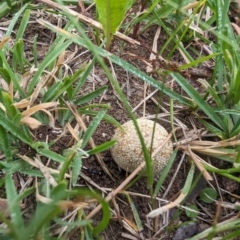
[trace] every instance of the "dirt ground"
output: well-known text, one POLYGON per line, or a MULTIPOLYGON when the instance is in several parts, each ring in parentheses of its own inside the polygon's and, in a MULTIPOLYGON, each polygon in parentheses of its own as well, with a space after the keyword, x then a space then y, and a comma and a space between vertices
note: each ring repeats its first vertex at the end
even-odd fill
MULTIPOLYGON (((192 194, 187 200, 185 205, 196 203, 201 211, 201 215, 194 221, 187 216, 182 209, 179 210, 175 209, 159 217, 157 224, 158 234, 154 237, 154 231, 153 223, 146 220, 146 215, 151 211, 150 207, 149 190, 147 186, 146 178, 142 178, 127 190, 130 192, 139 194, 130 196, 136 207, 143 225, 143 230, 140 232, 134 230, 134 215, 127 199, 124 195, 118 195, 116 201, 120 210, 119 215, 113 212, 109 226, 101 235, 102 238, 107 240, 114 239, 171 239, 178 240, 185 239, 202 231, 212 225, 216 214, 217 208, 216 204, 206 204, 198 200, 198 195, 201 189, 207 186, 207 182, 202 178, 192 194), (129 232, 124 224, 122 226, 123 221, 128 222, 131 226, 129 232), (186 223, 182 227, 180 223, 186 223)), ((98 163, 94 156, 84 159, 83 164, 82 172, 101 188, 107 191, 114 189, 120 185, 127 176, 126 171, 120 170, 112 158, 109 151, 106 151, 101 154, 107 167, 114 177, 115 182, 106 174, 98 163)), ((44 28, 35 21, 42 18, 54 24, 58 24, 58 18, 46 12, 38 12, 32 12, 31 19, 24 36, 26 58, 31 60, 33 38, 37 35, 38 62, 42 61, 51 43, 55 38, 55 34, 44 28)), ((104 85, 108 85, 108 89, 101 98, 96 99, 96 102, 107 103, 112 106, 107 113, 121 123, 127 122, 129 117, 108 80, 99 66, 96 64, 90 78, 80 91, 78 95, 83 95, 92 91, 104 85)), ((122 44, 122 40, 116 39, 113 46, 112 51, 141 70, 146 72, 147 67, 143 60, 149 59, 154 38, 157 28, 151 27, 141 34, 138 39, 143 45, 137 46, 126 43, 122 44)), ((144 88, 147 96, 155 90, 152 86, 146 86, 143 81, 128 73, 123 69, 115 65, 114 68, 117 80, 125 93, 133 110, 144 98, 144 88)), ((161 199, 170 183, 171 187, 163 198, 169 201, 175 198, 183 186, 187 176, 189 167, 189 162, 185 159, 181 161, 183 153, 179 152, 170 171, 158 196, 161 199)), ((169 98, 161 93, 156 92, 153 97, 146 101, 146 105, 138 107, 135 112, 137 117, 141 117, 145 116, 153 120, 156 113, 163 113, 169 111, 169 98), (161 107, 158 112, 158 102, 161 107)), ((114 127, 106 122, 102 121, 93 136, 96 146, 111 139, 114 133, 114 127)), ((78 57, 67 64, 74 71, 78 69, 84 62, 91 59, 91 54, 79 46, 71 45, 68 50, 68 54, 72 53, 77 49, 75 56, 82 54, 78 57)), ((213 185, 219 184, 219 189, 224 189, 233 194, 240 195, 240 185, 227 179, 216 176, 213 185)), ((177 118, 191 130, 194 128, 188 119, 192 118, 195 124, 199 129, 201 126, 197 121, 192 113, 184 108, 179 108, 176 102, 176 108, 178 112, 177 118)), ((47 136, 50 141, 56 139, 59 135, 50 128, 45 126, 33 132, 38 140, 44 141, 47 136)), ((68 147, 70 136, 64 136, 51 149, 61 154, 63 150, 68 147)), ((189 73, 188 78, 190 82, 198 91, 202 91, 201 86, 195 81, 199 76, 189 73)), ((168 114, 166 117, 162 117, 156 121, 165 127, 170 132, 171 128, 168 114)), ((234 213, 227 209, 222 209, 218 221, 222 221, 234 213)), ((151 75, 159 81, 169 83, 169 78, 152 71, 151 75)), ((222 199, 226 201, 234 203, 237 199, 227 193, 222 192, 222 199)), ((167 38, 163 32, 157 42, 159 50, 163 45, 167 38)), ((84 185, 91 186, 91 184, 79 175, 78 185, 84 185)), ((180 64, 184 61, 177 52, 172 60, 180 64)), ((206 66, 201 65, 198 70, 207 71, 207 74, 211 73, 211 68, 206 70, 206 66)), ((174 85, 174 90, 184 95, 179 86, 174 85)), ((79 239, 78 232, 71 237, 72 240, 79 239)), ((34 208, 35 201, 32 202, 29 200, 28 204, 31 204, 30 209, 34 208)), ((10 15, 1 22, 6 22, 12 19, 10 15)), ((217 165, 222 164, 212 158, 212 161, 217 165)), ((111 208, 116 211, 116 207, 111 203, 111 208)), ((95 221, 101 218, 101 214, 98 214, 95 221)), ((94 40, 89 30, 91 39, 94 40)), ((15 35, 11 36, 14 40, 15 35)), ((190 44, 186 41, 186 45, 190 44)), ((86 124, 90 123, 86 120, 86 124)), ((62 24, 65 24, 63 19, 62 24)))

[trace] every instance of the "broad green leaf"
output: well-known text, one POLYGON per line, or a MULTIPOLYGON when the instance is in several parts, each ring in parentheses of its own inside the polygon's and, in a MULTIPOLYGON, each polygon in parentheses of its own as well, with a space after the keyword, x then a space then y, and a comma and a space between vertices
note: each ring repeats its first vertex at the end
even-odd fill
POLYGON ((196 218, 198 215, 199 210, 198 207, 194 204, 187 206, 187 209, 185 209, 186 215, 191 218, 196 218), (192 210, 194 211, 191 211, 192 210))
POLYGON ((211 188, 205 188, 201 191, 200 195, 200 199, 206 203, 212 203, 215 199, 216 201, 217 195, 217 191, 215 189, 211 188))
POLYGON ((110 49, 110 45, 114 34, 117 30, 123 20, 128 9, 131 5, 133 1, 131 0, 122 0, 118 1, 114 0, 93 0, 95 1, 97 10, 99 15, 99 19, 103 27, 104 32, 107 40, 106 47, 107 51, 108 50, 110 49))

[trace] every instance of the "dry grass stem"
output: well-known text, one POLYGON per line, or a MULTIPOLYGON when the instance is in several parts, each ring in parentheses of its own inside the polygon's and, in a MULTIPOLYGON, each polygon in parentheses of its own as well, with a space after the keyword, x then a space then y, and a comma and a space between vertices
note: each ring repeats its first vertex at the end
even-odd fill
POLYGON ((154 218, 175 207, 179 206, 180 203, 185 199, 186 195, 182 193, 181 193, 176 200, 164 206, 153 210, 148 214, 147 215, 148 218, 154 218))
MULTIPOLYGON (((38 169, 39 169, 39 166, 30 158, 29 157, 18 154, 17 155, 17 156, 24 160, 24 161, 28 163, 34 167, 38 169)), ((54 174, 58 174, 61 172, 59 171, 58 170, 46 167, 45 167, 50 173, 54 174)), ((65 176, 65 178, 71 178, 71 177, 70 175, 66 173, 65 176)))

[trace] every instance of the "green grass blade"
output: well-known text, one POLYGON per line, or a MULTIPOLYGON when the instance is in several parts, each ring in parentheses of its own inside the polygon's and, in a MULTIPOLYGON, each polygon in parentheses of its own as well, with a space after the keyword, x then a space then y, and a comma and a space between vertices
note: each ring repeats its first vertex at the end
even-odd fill
POLYGON ((82 162, 81 155, 78 153, 76 153, 73 159, 72 168, 72 183, 73 187, 76 186, 77 182, 82 166, 82 162))
POLYGON ((65 77, 61 83, 59 84, 58 82, 52 86, 49 90, 44 96, 43 101, 48 102, 50 102, 55 100, 59 98, 63 93, 67 91, 67 90, 76 80, 76 79, 69 77, 65 77))
POLYGON ((223 102, 222 104, 221 100, 217 94, 215 89, 212 87, 211 86, 205 79, 199 79, 198 82, 200 82, 205 88, 209 93, 210 94, 217 105, 217 107, 222 108, 223 106, 223 102))
MULTIPOLYGON (((125 61, 113 54, 111 54, 103 49, 93 45, 91 45, 91 49, 96 55, 100 55, 102 57, 108 58, 114 63, 121 67, 130 73, 141 79, 152 86, 158 89, 170 97, 187 106, 192 106, 192 102, 188 100, 180 95, 174 92, 168 88, 162 83, 158 81, 157 81, 129 63, 125 61)), ((59 29, 49 23, 42 20, 39 23, 59 34, 67 37, 79 45, 88 49, 89 48, 88 44, 85 39, 82 38, 65 31, 59 31, 59 29)))
POLYGON ((27 239, 27 237, 32 235, 34 237, 31 239, 36 239, 41 235, 40 233, 44 228, 45 225, 50 224, 48 223, 62 212, 60 206, 55 205, 53 200, 53 203, 49 204, 46 205, 39 209, 35 216, 37 216, 32 220, 33 224, 31 224, 27 230, 23 235, 26 235, 21 239, 23 240, 27 239), (44 212, 45 214, 42 213, 44 212))
POLYGON ((170 170, 175 159, 178 152, 178 151, 177 147, 173 152, 169 160, 167 165, 166 166, 163 170, 158 181, 154 191, 154 195, 152 196, 156 197, 158 194, 162 185, 166 178, 166 177, 168 174, 170 170))
MULTIPOLYGON (((73 94, 75 94, 79 93, 74 90, 74 93, 72 90, 69 92, 68 91, 78 79, 81 75, 83 72, 83 74, 88 70, 88 66, 84 64, 70 77, 68 76, 64 78, 62 82, 57 82, 51 86, 43 97, 42 100, 42 102, 46 102, 55 100, 61 96, 65 91, 69 93, 68 96, 69 94, 69 99, 74 99, 72 98, 76 96, 73 94)), ((80 81, 81 82, 82 82, 82 78, 77 84, 78 87, 80 81)))
POLYGON ((3 68, 7 71, 9 76, 10 76, 11 80, 12 81, 14 86, 19 92, 22 98, 25 98, 25 94, 21 87, 20 86, 19 81, 20 83, 20 77, 15 74, 15 72, 13 72, 12 68, 9 64, 7 59, 6 58, 4 54, 4 51, 0 51, 0 57, 3 63, 3 68))
POLYGON ((17 72, 17 65, 19 65, 22 75, 25 71, 24 64, 24 45, 22 39, 19 39, 16 43, 14 49, 13 60, 13 64, 15 72, 17 72))
POLYGON ((79 92, 79 91, 85 82, 86 82, 87 78, 92 70, 93 67, 95 63, 95 58, 93 58, 89 65, 85 68, 85 71, 78 82, 75 88, 74 89, 73 94, 74 98, 79 92))
MULTIPOLYGON (((80 35, 84 37, 78 44, 85 42, 85 44, 86 48, 91 50, 96 58, 103 69, 105 73, 111 82, 112 85, 121 99, 122 102, 129 115, 133 121, 135 127, 141 143, 143 152, 144 158, 146 162, 147 175, 148 179, 148 185, 150 189, 151 195, 152 195, 153 187, 152 189, 153 183, 153 177, 152 162, 149 151, 148 150, 146 146, 142 135, 137 123, 135 115, 132 112, 128 102, 121 88, 117 82, 113 77, 108 68, 101 57, 100 51, 102 51, 102 49, 100 48, 96 48, 93 44, 88 38, 82 30, 80 26, 77 21, 68 14, 68 16, 75 25, 76 28, 80 34, 80 35)), ((101 52, 107 55, 105 57, 115 56, 105 51, 101 52)), ((127 63, 126 61, 124 66, 122 66, 125 70, 126 68, 127 63)), ((117 65, 122 60, 118 58, 117 65)), ((113 58, 109 59, 113 61, 113 58)), ((74 41, 76 38, 75 36, 74 41)), ((69 32, 68 35, 69 37, 69 32)))
MULTIPOLYGON (((21 211, 19 202, 14 202, 14 204, 9 204, 9 210, 11 214, 11 220, 14 225, 15 228, 21 230, 19 229, 23 229, 24 225, 24 224, 21 211)), ((17 194, 14 182, 12 178, 12 174, 7 174, 6 176, 6 180, 5 185, 8 202, 11 203, 13 199, 15 199, 17 195, 17 194)))
POLYGON ((230 137, 232 137, 238 135, 240 132, 240 117, 239 120, 235 122, 235 123, 230 133, 230 137))
POLYGON ((107 142, 106 142, 98 146, 93 149, 88 151, 89 156, 90 155, 93 155, 99 153, 100 153, 109 149, 116 143, 116 140, 112 140, 107 142))
POLYGON ((26 29, 30 16, 30 11, 28 8, 23 15, 20 25, 18 29, 16 37, 16 41, 17 41, 23 38, 23 35, 26 29))
MULTIPOLYGON (((96 239, 99 239, 98 236, 108 225, 110 218, 110 212, 109 205, 106 201, 106 200, 101 197, 101 195, 93 191, 86 188, 81 188, 72 191, 68 191, 68 197, 78 197, 76 198, 82 197, 86 198, 95 199, 101 204, 102 210, 102 218, 100 222, 98 220, 98 225, 93 228, 88 225, 85 227, 89 228, 90 227, 89 235, 94 234, 96 238, 97 237, 96 239)), ((93 239, 93 237, 89 238, 92 239, 93 239)), ((88 238, 83 238, 86 239, 88 238)))
POLYGON ((14 224, 10 223, 12 222, 8 220, 2 213, 1 211, 0 213, 0 221, 6 225, 6 226, 2 227, 4 228, 2 230, 0 226, 1 233, 2 231, 3 233, 3 234, 0 235, 3 236, 4 233, 5 238, 2 238, 7 240, 10 239, 18 240, 19 238, 17 230, 14 225, 14 224), (7 226, 7 230, 6 228, 7 226))
POLYGON ((1 125, 8 131, 13 135, 19 139, 23 142, 29 145, 33 144, 32 143, 32 139, 23 132, 21 128, 18 127, 10 121, 2 114, 0 116, 0 125, 1 125))
MULTIPOLYGON (((105 114, 103 118, 103 120, 111 124, 112 125, 121 129, 123 129, 121 124, 112 117, 112 116, 105 114)), ((96 116, 98 113, 98 111, 87 110, 83 109, 79 109, 78 112, 81 114, 85 114, 91 116, 96 116)))
POLYGON ((186 195, 188 194, 192 184, 193 180, 194 173, 195 169, 195 165, 193 161, 191 161, 191 165, 190 169, 188 173, 188 175, 183 188, 182 191, 183 194, 186 195))
POLYGON ((202 123, 206 128, 208 131, 214 134, 220 138, 221 139, 225 139, 226 137, 226 136, 225 132, 215 126, 214 126, 208 122, 203 120, 204 119, 198 118, 201 123, 202 121, 202 123))
POLYGON ((58 91, 58 90, 62 85, 64 83, 60 82, 57 82, 53 84, 43 96, 42 98, 42 102, 48 102, 53 100, 56 99, 56 91, 58 91))
POLYGON ((33 187, 29 188, 28 188, 24 190, 24 191, 20 193, 16 196, 15 197, 15 198, 11 200, 11 202, 10 206, 12 205, 19 204, 19 202, 20 202, 26 198, 30 195, 35 192, 35 188, 33 187))
POLYGON ((6 115, 7 113, 8 118, 12 120, 18 113, 17 109, 13 106, 13 103, 11 98, 8 92, 3 91, 1 92, 2 98, 2 103, 3 103, 6 110, 6 115))
POLYGON ((5 156, 6 161, 11 161, 12 159, 12 151, 9 140, 7 132, 5 128, 3 128, 0 124, 0 143, 1 149, 3 152, 5 156))
POLYGON ((64 177, 66 173, 67 172, 69 167, 72 163, 76 155, 78 150, 76 149, 79 143, 78 142, 75 146, 69 149, 65 149, 63 153, 64 157, 65 155, 66 157, 62 166, 61 167, 60 172, 58 177, 58 181, 59 183, 63 181, 64 179, 64 177))
POLYGON ((77 220, 73 222, 63 221, 65 220, 59 219, 55 219, 54 221, 60 225, 64 226, 68 226, 69 228, 69 230, 73 228, 71 227, 82 227, 90 224, 93 222, 90 220, 77 220))
POLYGON ((181 65, 178 69, 179 70, 184 70, 191 67, 196 66, 200 63, 204 62, 208 60, 217 56, 219 54, 215 53, 213 54, 201 57, 196 60, 194 60, 189 63, 181 65))
POLYGON ((2 2, 0 4, 0 18, 5 17, 7 14, 14 13, 23 6, 21 5, 32 2, 32 0, 20 0, 22 1, 16 0, 2 0, 2 2))
POLYGON ((217 235, 218 233, 225 232, 229 232, 231 230, 235 229, 235 230, 239 228, 240 223, 240 219, 235 220, 235 219, 224 222, 222 222, 209 228, 198 234, 188 239, 188 240, 192 240, 207 239, 210 234, 215 233, 214 235, 217 235))
POLYGON ((222 120, 214 111, 209 105, 190 84, 188 81, 179 74, 177 73, 172 73, 171 75, 176 81, 183 89, 194 101, 199 108, 221 129, 225 129, 226 128, 225 125, 222 120))
POLYGON ((38 70, 35 74, 31 82, 30 81, 28 92, 31 93, 32 93, 33 89, 35 88, 37 83, 38 83, 39 79, 45 68, 65 50, 72 42, 73 41, 67 41, 63 43, 56 46, 53 51, 48 54, 44 59, 40 66, 39 66, 38 70))
MULTIPOLYGON (((218 74, 218 89, 219 91, 223 91, 223 71, 224 67, 223 63, 223 59, 222 52, 223 54, 222 47, 222 40, 221 38, 217 38, 217 52, 221 53, 217 56, 216 61, 215 68, 215 72, 219 73, 218 74)), ((216 0, 216 18, 218 34, 221 35, 223 34, 224 25, 224 21, 225 3, 224 3, 220 0, 216 0)), ((226 5, 227 3, 229 1, 226 1, 226 5)))
POLYGON ((93 92, 91 92, 91 93, 76 99, 75 101, 74 99, 74 104, 79 105, 86 103, 90 103, 89 102, 97 97, 107 90, 108 87, 107 86, 103 86, 99 88, 93 92))
MULTIPOLYGON (((6 35, 6 36, 10 36, 14 27, 14 26, 18 20, 18 19, 20 16, 25 10, 28 6, 28 4, 26 4, 16 13, 15 13, 9 26, 8 25, 8 29, 6 35)), ((5 1, 4 3, 0 4, 0 18, 1 18, 11 11, 11 10, 7 5, 5 1)), ((18 1, 14 1, 13 3, 12 1, 12 6, 17 4, 18 3, 20 2, 18 1)), ((23 3, 26 3, 32 1, 30 0, 23 0, 23 3)))
POLYGON ((228 233, 224 236, 223 236, 221 240, 232 240, 237 239, 240 235, 240 229, 237 230, 229 233, 228 233))
POLYGON ((10 76, 8 72, 5 68, 0 68, 0 74, 5 81, 8 85, 10 84, 11 80, 10 76))
POLYGON ((136 207, 134 203, 128 193, 126 191, 125 195, 129 203, 132 210, 135 221, 137 225, 137 229, 138 231, 142 231, 143 229, 143 225, 138 212, 136 207))
POLYGON ((107 109, 102 109, 104 110, 101 110, 91 122, 88 127, 82 139, 83 140, 82 144, 82 148, 84 148, 88 142, 89 140, 92 136, 99 124, 107 111, 107 109))
POLYGON ((35 143, 31 146, 34 147, 39 154, 55 161, 60 163, 64 163, 65 159, 66 158, 61 155, 48 149, 39 147, 36 146, 35 143))

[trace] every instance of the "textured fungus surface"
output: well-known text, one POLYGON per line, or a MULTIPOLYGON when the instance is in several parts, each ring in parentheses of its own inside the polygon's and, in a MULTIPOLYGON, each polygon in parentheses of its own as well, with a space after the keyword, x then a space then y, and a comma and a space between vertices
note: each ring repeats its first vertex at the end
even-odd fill
MULTIPOLYGON (((139 137, 134 126, 133 121, 128 121, 122 125, 125 131, 124 133, 121 129, 116 129, 115 133, 112 139, 117 140, 117 143, 112 147, 111 152, 113 158, 118 165, 118 166, 127 171, 130 172, 134 171, 144 160, 144 156, 139 138, 139 137)), ((154 175, 158 175, 161 171, 166 165, 171 155, 173 150, 172 143, 169 139, 153 158, 153 169, 154 175)), ((138 119, 137 122, 144 139, 146 146, 150 151, 151 142, 153 133, 154 123, 153 121, 145 119, 138 119)), ((154 137, 152 150, 153 154, 158 148, 166 139, 168 135, 167 131, 160 125, 157 122, 155 128, 154 137)))

